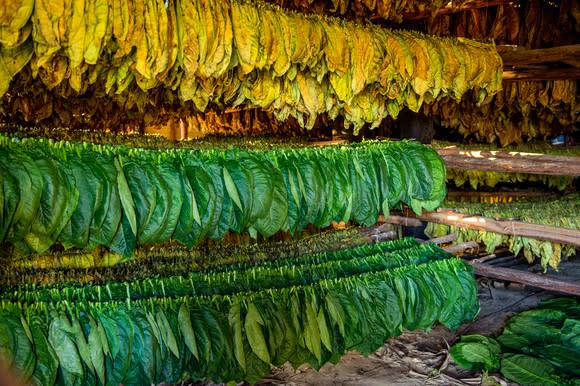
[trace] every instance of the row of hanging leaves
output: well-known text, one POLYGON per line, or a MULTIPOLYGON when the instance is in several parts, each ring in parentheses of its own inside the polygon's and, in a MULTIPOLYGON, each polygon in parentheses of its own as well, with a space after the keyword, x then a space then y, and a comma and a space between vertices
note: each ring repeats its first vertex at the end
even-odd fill
POLYGON ((350 19, 380 18, 394 22, 399 23, 403 21, 405 14, 411 16, 418 16, 425 15, 426 18, 431 15, 435 15, 439 9, 452 6, 460 7, 466 0, 455 0, 451 2, 443 0, 384 0, 380 1, 372 0, 342 0, 320 1, 298 0, 265 0, 268 2, 276 4, 286 9, 293 9, 307 13, 320 13, 340 15, 350 19))
POLYGON ((281 365, 287 361, 296 367, 307 362, 317 369, 328 361, 336 362, 346 350, 357 350, 367 355, 382 345, 385 340, 407 329, 430 328, 435 321, 455 329, 463 320, 471 320, 478 312, 477 290, 471 267, 432 245, 419 245, 413 240, 384 243, 285 261, 274 261, 270 267, 248 264, 222 268, 222 275, 217 271, 195 274, 211 282, 211 287, 190 277, 177 277, 144 281, 140 284, 114 282, 94 288, 63 285, 40 291, 39 287, 2 291, 3 298, 0 302, 0 353, 31 383, 40 385, 65 384, 108 384, 143 385, 207 379, 217 382, 242 381, 256 382, 270 371, 270 364, 281 365), (295 284, 301 276, 305 283, 295 284), (180 293, 182 289, 189 291, 185 296, 180 293))
POLYGON ((258 2, 193 0, 173 1, 156 0, 72 1, 21 0, 5 11, 0 42, 0 95, 12 96, 10 80, 20 73, 27 74, 26 84, 39 76, 48 94, 54 92, 72 97, 110 95, 128 105, 139 105, 143 110, 149 103, 148 93, 158 89, 166 90, 165 99, 183 103, 191 100, 195 109, 203 112, 210 102, 220 106, 250 105, 273 110, 280 121, 292 115, 304 126, 312 127, 319 113, 327 113, 332 117, 343 116, 347 127, 353 124, 355 133, 365 122, 377 127, 387 115, 395 117, 404 106, 416 112, 422 104, 447 95, 459 100, 467 90, 476 89, 478 104, 501 89, 502 62, 493 45, 462 39, 431 37, 415 32, 390 30, 376 26, 352 23, 316 15, 303 15, 258 2))
POLYGON ((453 131, 457 131, 466 138, 473 138, 480 142, 494 143, 498 142, 503 146, 522 143, 533 139, 540 139, 564 133, 571 134, 577 131, 577 127, 580 120, 580 104, 576 104, 578 92, 577 82, 573 80, 553 80, 551 81, 530 81, 504 82, 503 90, 492 97, 488 103, 476 107, 475 98, 468 93, 459 103, 449 98, 445 98, 428 105, 423 104, 423 111, 426 115, 433 116, 440 125, 453 131))
POLYGON ((343 146, 291 149, 277 148, 249 151, 233 147, 226 150, 176 150, 158 151, 116 146, 106 146, 31 138, 24 139, 0 137, 1 189, 0 240, 9 242, 23 251, 42 253, 58 242, 66 248, 75 247, 91 251, 100 245, 129 256, 137 245, 152 245, 173 239, 191 248, 201 238, 221 239, 228 231, 241 232, 247 230, 254 238, 259 234, 268 237, 279 231, 294 233, 311 223, 320 228, 328 226, 334 221, 351 221, 368 226, 375 223, 380 212, 387 214, 393 206, 407 203, 419 214, 423 208, 433 211, 446 195, 444 163, 435 151, 416 142, 368 142, 343 146))

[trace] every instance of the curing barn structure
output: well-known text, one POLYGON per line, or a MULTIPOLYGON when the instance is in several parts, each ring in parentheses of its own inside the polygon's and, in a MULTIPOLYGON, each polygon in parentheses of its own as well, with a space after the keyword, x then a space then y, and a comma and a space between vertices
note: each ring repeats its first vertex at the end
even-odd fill
MULTIPOLYGON (((379 384, 455 383, 463 378, 524 384, 561 384, 577 382, 580 265, 575 256, 580 245, 578 111, 576 101, 580 61, 578 0, 371 1, 337 0, 3 0, 0 9, 0 383, 41 385, 262 384, 326 384, 350 379, 344 364, 355 360, 358 376, 374 360, 381 359, 379 384), (465 337, 442 357, 417 346, 418 342, 453 342, 475 324, 485 336, 496 333, 480 311, 493 306, 482 283, 514 283, 541 308, 509 321, 500 338, 465 337), (516 333, 535 329, 551 336, 550 342, 516 333), (549 298, 557 292, 576 298, 539 299, 538 288, 549 298), (467 367, 472 373, 449 373, 449 368, 467 367)), ((370 384, 370 378, 358 377, 355 383, 370 384)))

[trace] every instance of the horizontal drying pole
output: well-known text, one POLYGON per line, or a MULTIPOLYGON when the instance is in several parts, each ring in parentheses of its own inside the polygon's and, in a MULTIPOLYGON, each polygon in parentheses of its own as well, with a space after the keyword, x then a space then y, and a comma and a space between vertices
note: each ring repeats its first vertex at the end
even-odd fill
POLYGON ((384 221, 391 224, 417 226, 421 220, 431 222, 460 227, 468 228, 492 232, 514 236, 520 236, 560 243, 572 245, 580 247, 580 230, 528 223, 519 221, 495 219, 481 216, 461 214, 448 209, 444 209, 436 212, 424 213, 420 216, 414 217, 409 217, 393 215, 385 217, 384 221))
POLYGON ((449 147, 441 149, 435 149, 443 159, 448 169, 477 170, 484 171, 505 172, 535 174, 565 176, 580 176, 580 157, 572 156, 558 156, 535 153, 497 151, 483 150, 470 150, 453 147, 449 147))

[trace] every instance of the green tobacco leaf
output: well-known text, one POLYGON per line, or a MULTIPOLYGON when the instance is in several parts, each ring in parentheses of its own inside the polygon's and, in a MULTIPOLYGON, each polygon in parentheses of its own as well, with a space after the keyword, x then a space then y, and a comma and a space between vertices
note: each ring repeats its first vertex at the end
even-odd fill
POLYGON ((580 376, 580 350, 560 345, 552 344, 547 345, 540 345, 526 349, 527 353, 536 355, 551 362, 558 370, 558 372, 562 372, 574 376, 580 376))
POLYGON ((267 211, 265 216, 258 218, 255 223, 255 227, 263 236, 268 237, 272 236, 282 228, 288 215, 288 199, 284 185, 283 175, 278 170, 272 169, 271 172, 270 177, 273 183, 272 196, 271 204, 267 211))
POLYGON ((167 221, 169 215, 171 202, 171 195, 172 193, 166 181, 161 174, 159 165, 151 164, 145 169, 153 186, 156 191, 157 199, 155 206, 152 208, 153 212, 148 223, 144 225, 138 237, 140 243, 147 244, 153 244, 157 242, 161 242, 161 236, 165 231, 164 227, 167 221))
POLYGON ((254 304, 250 302, 244 324, 246 336, 251 347, 256 356, 266 363, 271 363, 271 360, 262 329, 264 322, 258 310, 254 304))
POLYGON ((123 214, 122 218, 116 233, 111 241, 109 248, 113 251, 118 253, 126 257, 131 256, 136 247, 136 237, 131 228, 128 218, 123 214))
POLYGON ((533 386, 537 385, 548 386, 555 386, 562 385, 562 381, 557 375, 555 369, 548 361, 530 356, 521 354, 506 354, 501 361, 501 372, 504 377, 523 386, 533 386))
POLYGON ((91 350, 88 343, 87 339, 85 336, 78 319, 75 315, 72 315, 71 320, 71 331, 73 335, 75 344, 76 344, 80 357, 86 366, 85 368, 90 372, 94 371, 91 354, 91 350))
POLYGON ((170 200, 168 204, 168 208, 167 217, 165 218, 163 227, 157 239, 161 242, 168 241, 174 232, 178 222, 183 203, 183 195, 181 189, 180 174, 173 164, 165 163, 159 167, 160 177, 163 178, 169 190, 170 196, 170 200))
POLYGON ((251 187, 252 203, 252 207, 251 214, 249 218, 249 223, 252 224, 258 219, 267 216, 269 210, 272 202, 273 184, 270 175, 268 171, 271 167, 271 165, 266 165, 256 156, 252 156, 250 157, 244 157, 240 162, 242 166, 250 173, 251 173, 253 178, 251 187))
POLYGON ((37 363, 31 378, 34 383, 38 385, 53 385, 56 381, 59 359, 52 347, 49 343, 46 336, 46 326, 45 321, 35 314, 30 317, 30 326, 33 339, 34 348, 37 358, 37 363))
POLYGON ((89 319, 90 331, 88 337, 88 343, 92 365, 95 371, 100 382, 104 385, 105 383, 105 358, 101 338, 98 329, 96 321, 91 318, 89 319))
POLYGON ((472 335, 462 337, 461 341, 453 346, 450 352, 454 361, 459 365, 467 369, 478 370, 483 370, 493 372, 499 368, 500 360, 500 349, 498 344, 492 339, 479 335, 472 335))
POLYGON ((121 205, 118 188, 116 181, 116 171, 110 157, 106 157, 99 154, 93 154, 94 158, 90 161, 91 165, 103 188, 104 195, 101 204, 97 206, 91 225, 89 236, 90 250, 98 245, 103 245, 108 246, 118 230, 122 215, 121 205))
POLYGON ((132 313, 132 321, 135 326, 135 348, 133 352, 132 364, 137 364, 141 375, 139 379, 151 384, 154 384, 158 378, 157 371, 158 362, 161 361, 160 346, 151 328, 145 312, 142 308, 136 312, 132 313))
POLYGON ((150 221, 157 203, 157 190, 151 180, 147 171, 149 166, 145 160, 138 162, 138 160, 130 158, 124 161, 123 168, 129 188, 130 188, 135 208, 137 224, 137 235, 140 235, 144 227, 148 225, 150 221))
POLYGON ((186 345, 195 358, 199 360, 199 353, 196 340, 194 331, 192 326, 190 314, 186 304, 182 304, 179 309, 178 318, 179 328, 183 339, 186 345))
POLYGON ((135 204, 124 173, 123 168, 121 164, 122 160, 120 155, 114 158, 114 164, 117 171, 117 177, 116 179, 121 202, 124 213, 128 220, 130 228, 134 235, 137 235, 137 221, 135 211, 135 204))
POLYGON ((156 316, 157 316, 157 322, 161 332, 161 336, 164 342, 169 348, 173 354, 178 358, 180 357, 179 349, 177 343, 175 336, 164 312, 163 311, 159 311, 156 316))
POLYGON ((240 206, 235 205, 233 219, 230 228, 232 231, 240 233, 248 226, 249 219, 251 215, 253 203, 253 196, 251 189, 253 178, 252 174, 246 169, 245 169, 240 161, 242 154, 233 153, 228 153, 223 167, 228 170, 230 176, 234 184, 235 190, 240 200, 240 206))
POLYGON ((332 352, 332 343, 330 335, 330 331, 328 327, 325 315, 322 306, 319 311, 317 316, 318 326, 320 332, 321 342, 329 352, 332 352))
POLYGON ((102 188, 99 182, 93 173, 92 168, 80 160, 69 160, 69 162, 75 181, 75 185, 79 191, 79 202, 69 221, 60 235, 59 238, 65 248, 69 246, 74 246, 78 248, 84 248, 88 243, 91 222, 95 213, 96 208, 102 198, 102 188), (67 235, 69 245, 67 245, 65 234, 67 235))
MULTIPOLYGON (((23 377, 28 378, 33 374, 37 359, 33 349, 32 342, 29 338, 27 329, 29 330, 25 320, 16 316, 6 316, 1 322, 5 323, 11 337, 11 344, 8 348, 12 355, 13 356, 7 356, 12 363, 12 365, 23 377)), ((0 355, 2 355, 2 351, 0 349, 0 355)))
POLYGON ((10 174, 17 181, 20 194, 19 200, 12 218, 12 224, 7 239, 13 242, 21 242, 22 239, 28 232, 38 210, 43 189, 43 179, 38 168, 31 158, 24 154, 15 151, 5 156, 3 152, 1 153, 0 164, 6 172, 5 174, 10 174))
POLYGON ((229 196, 239 209, 243 211, 243 208, 238 191, 234 182, 227 168, 224 165, 223 170, 223 176, 225 184, 226 189, 229 196))
POLYGON ((40 205, 36 214, 35 220, 31 224, 29 232, 24 238, 32 250, 39 253, 45 252, 53 244, 68 221, 78 202, 78 191, 70 185, 71 181, 67 178, 67 174, 62 169, 60 163, 52 159, 40 159, 35 161, 37 166, 43 177, 43 190, 40 201, 40 205))
POLYGON ((55 352, 59 360, 60 367, 63 371, 80 377, 84 373, 83 368, 77 347, 72 336, 73 333, 71 324, 67 317, 64 313, 60 313, 54 318, 50 324, 48 334, 48 340, 55 352))
POLYGON ((246 370, 246 361, 243 340, 242 328, 241 315, 241 307, 239 303, 234 303, 231 307, 228 314, 228 319, 230 327, 233 331, 233 335, 234 353, 236 358, 242 369, 246 370))
POLYGON ((570 318, 565 320, 561 331, 563 344, 567 346, 580 352, 580 320, 570 318))
POLYGON ((310 352, 312 352, 318 361, 320 361, 322 356, 321 349, 321 337, 317 318, 317 314, 315 310, 314 305, 311 301, 307 301, 305 305, 305 322, 304 337, 306 345, 310 352))
POLYGON ((199 352, 201 356, 204 360, 208 361, 210 357, 212 349, 212 342, 208 334, 207 328, 204 322, 204 318, 202 314, 199 310, 195 310, 195 312, 191 313, 192 325, 195 332, 196 340, 199 352))

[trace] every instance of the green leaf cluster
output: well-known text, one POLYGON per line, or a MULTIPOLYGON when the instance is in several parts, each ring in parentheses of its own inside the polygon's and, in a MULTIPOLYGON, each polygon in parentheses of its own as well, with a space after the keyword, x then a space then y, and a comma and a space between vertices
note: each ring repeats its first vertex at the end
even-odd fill
POLYGON ((190 0, 93 0, 57 1, 53 4, 44 0, 28 0, 15 5, 7 18, 16 37, 12 45, 0 45, 0 97, 9 90, 11 81, 17 74, 19 82, 45 87, 45 93, 56 93, 68 98, 108 94, 130 111, 137 105, 143 112, 151 102, 155 93, 177 102, 175 106, 187 102, 192 110, 205 111, 209 104, 233 107, 241 105, 256 106, 273 111, 281 121, 292 115, 303 126, 311 128, 321 113, 327 113, 332 119, 341 114, 347 127, 354 125, 355 134, 366 122, 376 128, 386 116, 396 117, 405 106, 416 112, 424 102, 428 103, 447 95, 458 101, 466 91, 474 89, 479 104, 501 90, 502 61, 494 46, 465 39, 432 37, 415 32, 393 30, 321 16, 295 13, 262 2, 190 0))
POLYGON ((452 347, 451 354, 455 362, 461 366, 470 369, 490 371, 500 371, 504 377, 523 386, 534 385, 578 385, 580 378, 580 302, 574 298, 554 298, 540 304, 538 308, 522 312, 509 319, 501 335, 494 339, 478 335, 463 336, 460 342, 452 347))
POLYGON ((374 224, 381 212, 385 214, 394 206, 407 203, 419 214, 423 208, 433 211, 446 195, 444 163, 434 151, 416 142, 368 142, 352 145, 293 149, 277 148, 249 151, 234 147, 224 149, 154 151, 118 146, 106 146, 28 138, 23 139, 0 137, 0 162, 3 166, 1 175, 0 240, 8 242, 26 252, 43 253, 58 241, 65 249, 74 247, 91 251, 100 245, 129 257, 138 245, 153 245, 173 239, 190 248, 204 237, 220 241, 228 231, 238 232, 247 231, 255 238, 259 234, 267 238, 280 231, 294 233, 311 224, 317 227, 327 227, 334 221, 351 221, 368 226, 374 224))
POLYGON ((419 245, 412 238, 284 259, 219 267, 189 275, 87 286, 62 285, 43 288, 36 286, 2 289, 0 303, 0 354, 34 384, 44 385, 61 384, 117 384, 136 385, 174 383, 187 379, 223 382, 257 381, 269 372, 271 364, 280 365, 288 361, 295 366, 308 363, 317 368, 328 362, 336 362, 346 350, 357 350, 367 355, 382 345, 385 340, 407 329, 429 328, 437 321, 453 329, 465 320, 471 320, 478 311, 476 283, 470 266, 432 245, 419 245))

